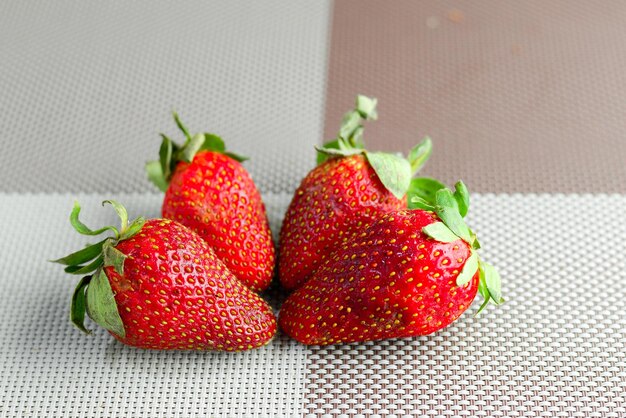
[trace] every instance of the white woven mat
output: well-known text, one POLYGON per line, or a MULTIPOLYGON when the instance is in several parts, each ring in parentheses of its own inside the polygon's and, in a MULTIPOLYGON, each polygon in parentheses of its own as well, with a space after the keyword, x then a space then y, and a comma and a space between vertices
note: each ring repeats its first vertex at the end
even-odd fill
MULTIPOLYGON (((0 319, 0 417, 45 417, 52 416, 77 417, 243 417, 298 416, 302 411, 306 354, 305 348, 285 338, 279 338, 263 349, 238 354, 183 352, 150 352, 128 348, 116 342, 103 330, 91 325, 95 335, 86 338, 68 322, 69 298, 76 279, 63 274, 61 266, 46 262, 76 249, 88 241, 72 231, 67 218, 75 196, 65 195, 0 195, 0 230, 4 232, 0 237, 0 319)), ((78 195, 77 199, 84 205, 85 222, 94 226, 116 223, 114 212, 99 205, 103 197, 78 195)), ((149 216, 158 216, 161 197, 153 194, 118 196, 119 200, 126 203, 132 217, 144 212, 149 216)), ((265 200, 274 220, 285 204, 270 196, 265 200)))
MULTIPOLYGON (((318 417, 491 416, 514 417, 626 417, 626 317, 624 307, 626 296, 626 223, 609 224, 601 214, 613 213, 613 220, 626 217, 626 196, 479 195, 474 198, 471 220, 485 248, 484 255, 501 269, 507 303, 499 309, 490 308, 477 320, 469 312, 450 327, 430 337, 324 348, 305 348, 282 336, 263 349, 237 354, 138 351, 119 344, 100 329, 88 338, 72 327, 68 319, 69 298, 75 281, 45 259, 62 255, 85 242, 70 228, 67 218, 74 196, 0 194, 0 272, 0 417, 47 416, 80 417, 318 417)), ((157 215, 161 197, 150 194, 113 196, 126 203, 131 214, 157 215)), ((116 221, 113 212, 99 207, 102 196, 78 195, 85 208, 85 221, 93 225, 116 221)), ((288 194, 264 195, 273 228, 277 227, 290 198, 288 194)))

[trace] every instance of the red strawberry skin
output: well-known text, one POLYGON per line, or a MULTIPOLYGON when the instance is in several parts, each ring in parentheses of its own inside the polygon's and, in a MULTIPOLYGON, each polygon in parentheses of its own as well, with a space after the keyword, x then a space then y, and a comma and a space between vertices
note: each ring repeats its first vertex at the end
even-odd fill
POLYGON ((166 192, 162 208, 163 217, 175 220, 197 232, 214 250, 217 255, 237 278, 254 291, 260 291, 268 287, 272 279, 275 261, 275 251, 264 205, 259 192, 245 168, 238 162, 224 154, 208 151, 201 151, 196 154, 191 163, 182 162, 178 163, 171 179, 170 185, 166 192))
POLYGON ((438 220, 433 213, 420 210, 405 210, 387 214, 353 240, 343 244, 329 256, 306 284, 289 296, 283 305, 279 318, 280 327, 291 337, 304 344, 317 345, 370 341, 430 334, 449 325, 467 309, 477 294, 479 279, 478 273, 463 287, 456 286, 456 279, 470 254, 469 245, 461 240, 450 243, 441 243, 426 236, 420 229, 438 220))
POLYGON ((269 342, 276 332, 276 321, 269 305, 234 277, 209 246, 194 232, 176 222, 166 219, 153 219, 146 222, 138 234, 119 243, 116 248, 126 255, 123 275, 118 274, 113 267, 105 267, 105 273, 109 279, 126 333, 124 339, 114 334, 119 341, 132 346, 149 349, 204 350, 220 350, 237 351, 259 347, 269 342))
POLYGON ((282 286, 289 290, 299 288, 310 278, 313 272, 327 256, 341 244, 351 239, 385 213, 406 208, 406 198, 398 199, 383 186, 374 170, 361 154, 348 157, 331 159, 313 169, 303 180, 296 192, 286 213, 280 234, 279 276, 282 286))

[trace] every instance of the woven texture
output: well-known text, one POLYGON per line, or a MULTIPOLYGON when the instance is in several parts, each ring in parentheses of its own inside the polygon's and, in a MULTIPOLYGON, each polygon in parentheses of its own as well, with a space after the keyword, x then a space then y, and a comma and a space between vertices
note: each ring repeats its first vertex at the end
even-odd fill
POLYGON ((626 48, 622 45, 625 37, 626 3, 622 0, 606 0, 599 3, 582 0, 489 0, 475 1, 451 0, 396 0, 391 8, 388 2, 375 0, 341 0, 334 3, 333 24, 329 66, 325 137, 336 133, 342 113, 351 107, 354 94, 361 93, 379 97, 379 120, 366 126, 365 139, 370 148, 408 152, 426 133, 433 138, 435 149, 427 173, 450 184, 462 176, 472 190, 483 192, 510 192, 626 193, 626 151, 624 105, 626 94, 626 48))
MULTIPOLYGON (((87 240, 74 232, 67 220, 75 196, 84 207, 83 221, 93 226, 119 223, 110 207, 101 208, 101 196, 39 195, 20 196, 0 194, 0 229, 4 232, 0 236, 0 355, 0 417, 7 417, 209 417, 300 417, 303 403, 303 380, 306 364, 306 348, 281 336, 264 348, 241 353, 183 352, 158 352, 137 350, 122 345, 93 323, 87 325, 94 331, 91 337, 84 336, 69 323, 69 301, 78 277, 72 278, 63 273, 62 266, 49 263, 46 259, 57 258, 81 247, 87 240)), ((161 198, 156 195, 128 195, 116 197, 126 205, 131 216, 142 214, 157 216, 161 198)), ((277 221, 284 210, 286 197, 265 196, 270 218, 277 221)))
MULTIPOLYGON (((282 336, 263 349, 238 354, 140 351, 122 346, 98 328, 92 337, 84 337, 68 323, 68 304, 74 281, 44 259, 61 256, 85 242, 73 232, 66 219, 74 195, 5 195, 0 195, 0 231, 0 264, 3 274, 0 284, 0 391, 0 417, 45 416, 90 417, 126 416, 139 417, 279 417, 286 416, 329 417, 479 416, 528 417, 626 417, 626 319, 623 302, 626 298, 625 223, 608 224, 596 215, 613 211, 617 219, 626 216, 626 196, 479 195, 474 198, 470 221, 481 238, 486 258, 501 269, 507 303, 498 309, 490 308, 476 320, 471 315, 476 306, 450 327, 429 337, 322 348, 306 348, 282 336), (603 238, 601 246, 588 242, 588 233, 580 230, 581 224, 603 238)), ((100 207, 101 196, 77 196, 84 206, 84 222, 93 225, 116 221, 112 211, 100 207)), ((144 213, 152 217, 158 213, 159 197, 155 195, 118 196, 132 214, 144 213)), ((288 194, 264 195, 272 226, 276 232, 290 198, 288 194)), ((269 295, 275 304, 284 296, 275 291, 269 295)))
MULTIPOLYGON (((430 337, 333 347, 303 347, 280 335, 268 347, 240 354, 142 351, 123 347, 100 329, 84 338, 68 321, 69 296, 76 282, 44 259, 63 255, 85 243, 70 227, 66 219, 76 194, 85 208, 85 222, 93 225, 116 221, 111 210, 99 207, 101 199, 118 196, 133 214, 158 215, 160 198, 144 177, 143 162, 156 156, 160 131, 180 139, 168 112, 175 108, 192 130, 219 133, 233 151, 253 157, 246 165, 263 192, 273 231, 277 231, 294 187, 315 163, 311 145, 335 134, 340 118, 358 92, 380 97, 380 120, 367 126, 366 139, 375 148, 405 150, 426 132, 434 138, 436 150, 425 173, 451 181, 462 175, 472 190, 487 192, 594 191, 626 193, 623 102, 626 92, 624 34, 625 2, 608 0, 600 5, 580 0, 461 2, 457 0, 380 2, 340 0, 334 4, 327 104, 324 97, 329 3, 300 0, 150 2, 146 0, 23 2, 11 0, 0 3, 0 222, 0 417, 7 417, 351 417, 626 417, 626 242, 626 195, 479 195, 474 198, 470 222, 480 236, 485 255, 502 273, 507 304, 473 319, 477 305, 452 326, 430 337)), ((285 295, 274 287, 265 295, 276 309, 285 295)))
POLYGON ((478 308, 477 303, 453 325, 433 335, 420 338, 312 349, 307 380, 307 417, 403 417, 407 416, 444 417, 448 416, 489 417, 626 417, 626 296, 625 223, 608 223, 597 214, 612 212, 617 220, 626 217, 626 196, 481 195, 474 198, 469 221, 476 229, 487 259, 499 268, 503 279, 503 290, 507 303, 499 308, 488 308, 477 320, 471 316, 478 308))
POLYGON ((157 157, 161 131, 179 140, 181 136, 168 112, 175 108, 192 131, 215 132, 224 138, 230 150, 253 157, 246 165, 262 191, 292 190, 314 163, 313 145, 321 140, 328 12, 328 2, 266 0, 257 2, 237 1, 220 2, 200 1, 179 2, 123 1, 109 2, 66 0, 54 2, 3 1, 0 5, 0 134, 5 144, 20 144, 9 152, 0 153, 0 191, 64 192, 68 191, 117 192, 153 191, 143 171, 144 162, 157 157))

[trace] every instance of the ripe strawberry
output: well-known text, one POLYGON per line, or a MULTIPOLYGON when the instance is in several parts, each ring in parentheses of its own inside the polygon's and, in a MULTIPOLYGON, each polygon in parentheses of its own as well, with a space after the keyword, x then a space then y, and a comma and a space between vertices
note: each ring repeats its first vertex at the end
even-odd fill
POLYGON ((268 287, 272 279, 275 261, 275 251, 265 209, 260 194, 247 171, 240 163, 245 159, 225 151, 224 142, 218 136, 210 134, 191 135, 175 114, 175 121, 188 139, 181 148, 164 135, 160 151, 160 161, 149 162, 146 168, 150 179, 165 192, 162 210, 162 217, 175 220, 192 229, 205 239, 225 265, 247 286, 256 291, 261 291, 268 287))
POLYGON ((430 334, 453 323, 470 305, 479 291, 486 298, 481 310, 490 299, 497 304, 502 303, 499 276, 493 267, 479 260, 477 253, 478 244, 475 236, 464 223, 461 212, 466 210, 469 202, 464 185, 459 183, 455 194, 445 188, 435 192, 435 203, 419 197, 412 204, 426 209, 402 210, 385 214, 375 223, 352 240, 342 244, 322 264, 307 283, 287 298, 279 315, 280 326, 288 335, 305 344, 318 345, 368 341, 430 334))
POLYGON ((109 230, 115 235, 57 261, 68 266, 65 271, 74 274, 89 274, 79 282, 72 299, 71 320, 80 329, 88 333, 84 325, 85 311, 97 323, 105 328, 117 339, 127 345, 146 349, 215 350, 239 351, 259 347, 269 342, 276 332, 276 322, 271 309, 261 298, 238 281, 207 244, 193 231, 174 221, 167 219, 135 219, 129 226, 126 210, 118 202, 106 201, 114 207, 122 220, 121 230, 111 226, 92 231, 78 220, 80 207, 76 204, 70 218, 75 230, 86 235, 97 235, 109 230))
POLYGON ((279 276, 282 285, 289 290, 298 288, 308 280, 317 266, 339 245, 349 240, 386 212, 407 208, 406 194, 413 173, 417 172, 430 156, 431 143, 429 138, 409 152, 409 161, 391 154, 364 151, 361 140, 362 130, 361 121, 375 118, 376 100, 358 96, 356 109, 346 114, 337 139, 319 149, 318 166, 305 177, 294 195, 284 219, 280 234, 279 276))

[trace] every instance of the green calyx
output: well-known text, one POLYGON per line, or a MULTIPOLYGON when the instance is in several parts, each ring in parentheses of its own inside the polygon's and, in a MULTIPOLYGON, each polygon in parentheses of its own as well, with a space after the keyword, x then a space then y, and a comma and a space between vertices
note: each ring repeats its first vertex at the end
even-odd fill
POLYGON ((78 328, 86 333, 91 333, 84 326, 85 312, 94 321, 108 330, 123 338, 125 334, 124 326, 118 312, 113 292, 107 277, 104 271, 104 267, 113 267, 118 274, 123 274, 126 255, 116 249, 117 243, 130 238, 139 232, 145 223, 145 219, 141 217, 129 222, 126 209, 120 204, 113 200, 105 200, 103 204, 111 204, 121 220, 121 228, 108 226, 95 230, 89 228, 79 220, 79 216, 81 208, 76 201, 70 216, 70 222, 74 229, 82 235, 95 236, 109 231, 112 235, 94 244, 88 246, 67 256, 52 261, 66 266, 64 271, 71 274, 85 275, 79 282, 72 297, 70 313, 70 320, 78 328))
POLYGON ((178 145, 165 135, 161 133, 162 141, 159 152, 159 160, 148 162, 145 167, 149 180, 153 182, 159 189, 163 191, 167 190, 171 177, 179 161, 190 163, 198 152, 203 151, 209 151, 221 153, 239 162, 247 160, 248 158, 226 151, 225 144, 221 137, 210 133, 202 133, 191 135, 188 129, 181 121, 178 115, 174 111, 173 116, 176 124, 185 137, 185 141, 182 145, 178 145))
POLYGON ((377 119, 376 107, 377 99, 359 95, 356 99, 356 105, 354 109, 344 115, 339 132, 336 138, 326 143, 321 147, 316 147, 318 165, 333 157, 346 157, 361 154, 365 156, 384 186, 400 200, 407 193, 413 176, 421 169, 428 159, 432 151, 432 143, 430 138, 426 138, 409 152, 408 159, 399 155, 381 152, 371 152, 366 150, 363 141, 363 122, 367 120, 373 120, 377 119))
POLYGON ((435 212, 441 221, 426 226, 421 230, 429 237, 440 242, 453 242, 461 239, 470 245, 471 252, 456 280, 457 286, 466 286, 478 271, 479 275, 479 285, 478 290, 485 300, 475 315, 478 315, 490 302, 496 305, 504 303, 501 291, 501 279, 495 267, 483 261, 477 252, 480 246, 475 233, 466 224, 464 218, 468 212, 470 201, 468 189, 462 181, 456 182, 454 193, 442 183, 432 178, 417 178, 412 180, 408 195, 409 209, 420 209, 435 212))

